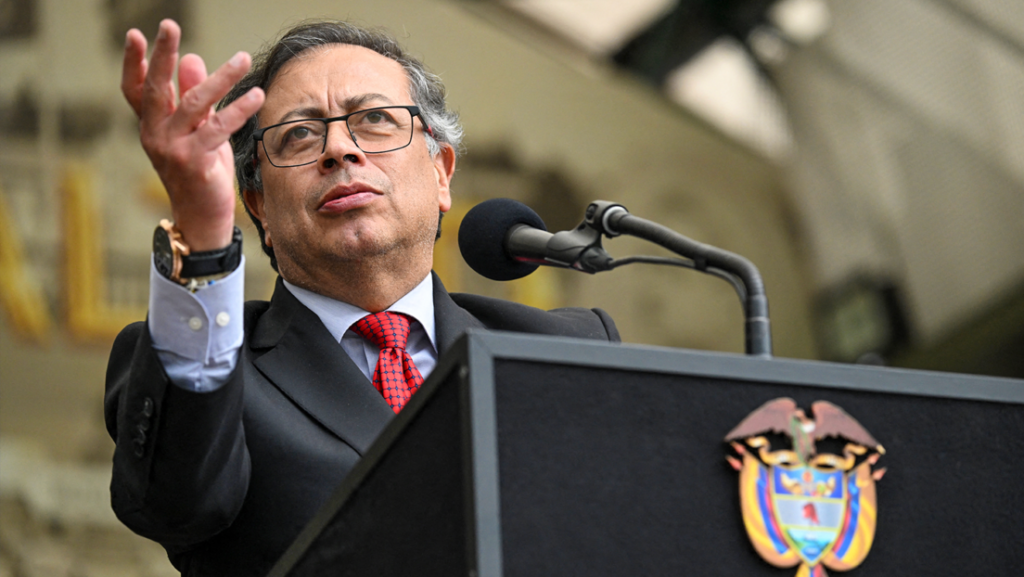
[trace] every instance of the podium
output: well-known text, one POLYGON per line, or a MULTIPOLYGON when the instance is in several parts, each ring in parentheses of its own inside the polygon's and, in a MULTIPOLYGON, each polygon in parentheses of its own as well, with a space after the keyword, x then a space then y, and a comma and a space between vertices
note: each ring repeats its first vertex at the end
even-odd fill
POLYGON ((471 332, 441 359, 430 378, 389 426, 270 573, 273 577, 327 575, 617 576, 624 575, 796 575, 796 568, 777 569, 759 558, 743 527, 737 473, 725 459, 731 450, 723 437, 749 414, 769 400, 788 396, 807 410, 815 400, 829 400, 855 418, 886 450, 876 465, 887 469, 877 484, 877 527, 869 556, 849 575, 1012 575, 1024 565, 1024 381, 1016 380, 780 359, 766 360, 740 356, 501 333, 471 332))

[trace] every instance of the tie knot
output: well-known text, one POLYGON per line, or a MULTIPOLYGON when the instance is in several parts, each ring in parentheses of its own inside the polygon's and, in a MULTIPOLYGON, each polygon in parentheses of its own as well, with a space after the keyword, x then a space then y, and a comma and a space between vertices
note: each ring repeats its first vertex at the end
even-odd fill
POLYGON ((352 326, 352 330, 376 345, 380 349, 390 348, 405 349, 410 331, 410 319, 403 314, 386 311, 369 315, 359 320, 352 326))

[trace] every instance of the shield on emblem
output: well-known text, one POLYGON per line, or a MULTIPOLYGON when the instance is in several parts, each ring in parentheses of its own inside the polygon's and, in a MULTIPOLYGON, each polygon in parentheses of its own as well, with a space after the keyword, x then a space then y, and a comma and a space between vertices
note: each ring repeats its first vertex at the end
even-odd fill
POLYGON ((791 468, 777 466, 771 468, 771 483, 769 488, 774 518, 780 529, 785 540, 807 565, 813 566, 818 564, 840 534, 847 505, 847 496, 842 471, 822 471, 812 467, 800 466, 791 468))

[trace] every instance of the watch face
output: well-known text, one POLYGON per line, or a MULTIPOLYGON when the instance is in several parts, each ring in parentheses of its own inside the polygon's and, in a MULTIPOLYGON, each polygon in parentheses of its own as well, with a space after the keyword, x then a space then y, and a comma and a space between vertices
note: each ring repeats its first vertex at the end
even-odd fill
POLYGON ((153 246, 154 264, 158 272, 166 278, 170 279, 174 268, 174 253, 167 231, 159 226, 154 233, 153 246))

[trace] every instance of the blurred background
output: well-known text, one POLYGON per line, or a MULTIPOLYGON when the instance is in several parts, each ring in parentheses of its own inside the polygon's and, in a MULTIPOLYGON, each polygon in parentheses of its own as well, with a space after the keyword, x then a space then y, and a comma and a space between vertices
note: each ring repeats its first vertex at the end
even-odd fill
MULTIPOLYGON (((512 284, 488 282, 465 268, 454 242, 461 216, 479 200, 513 197, 535 207, 553 231, 574 227, 591 199, 608 199, 693 238, 745 255, 762 270, 771 304, 776 356, 1024 378, 1024 3, 1002 0, 374 0, 282 2, 259 0, 0 0, 0 576, 175 575, 160 548, 122 528, 109 510, 110 441, 102 420, 104 366, 113 337, 127 322, 145 318, 151 231, 170 212, 161 186, 138 143, 135 119, 118 92, 124 32, 137 26, 152 40, 161 17, 175 18, 184 27, 183 51, 200 54, 212 70, 239 49, 254 51, 289 25, 310 17, 334 17, 387 28, 444 79, 465 125, 467 150, 453 182, 455 209, 446 217, 435 266, 449 290, 496 295, 547 308, 570 305, 601 306, 613 314, 626 342, 737 353, 743 350, 742 311, 732 288, 717 279, 681 269, 636 265, 595 276, 547 268, 512 284)), ((250 222, 239 212, 248 261, 246 287, 249 298, 268 298, 274 279, 250 222)), ((614 256, 664 253, 640 242, 617 238, 604 244, 614 256)))

